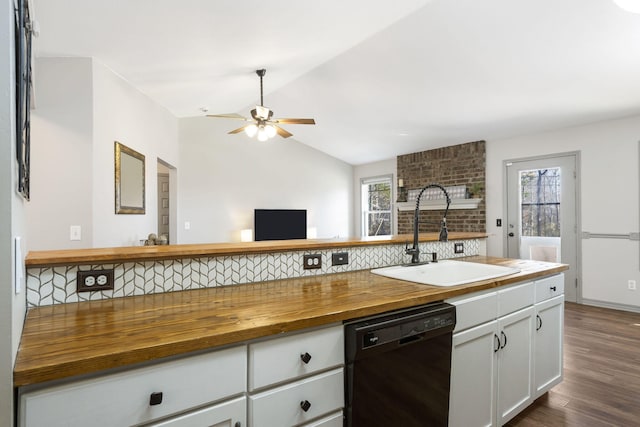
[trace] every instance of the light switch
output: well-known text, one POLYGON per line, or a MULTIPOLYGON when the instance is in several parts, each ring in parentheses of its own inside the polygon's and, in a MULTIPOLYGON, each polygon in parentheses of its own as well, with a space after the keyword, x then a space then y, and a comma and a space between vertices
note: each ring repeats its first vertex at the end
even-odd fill
POLYGON ((77 225, 74 225, 70 226, 70 240, 73 241, 80 241, 81 239, 81 226, 77 225))
POLYGON ((186 230, 190 230, 190 222, 186 221, 184 224, 184 229, 186 230))

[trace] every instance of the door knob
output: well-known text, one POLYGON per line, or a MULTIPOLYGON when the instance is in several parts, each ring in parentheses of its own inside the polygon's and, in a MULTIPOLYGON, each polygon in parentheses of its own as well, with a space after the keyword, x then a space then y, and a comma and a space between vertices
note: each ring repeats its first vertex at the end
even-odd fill
POLYGON ((509 232, 511 233, 508 233, 509 238, 510 237, 514 237, 514 233, 513 232, 509 232))

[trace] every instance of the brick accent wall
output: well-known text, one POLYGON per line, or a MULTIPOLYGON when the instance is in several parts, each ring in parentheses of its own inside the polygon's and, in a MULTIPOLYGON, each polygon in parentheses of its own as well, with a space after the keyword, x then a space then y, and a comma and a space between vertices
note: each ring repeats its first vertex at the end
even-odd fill
MULTIPOLYGON (((486 160, 485 140, 467 143, 404 155, 397 157, 397 177, 404 180, 404 184, 407 189, 419 189, 430 183, 437 183, 445 187, 450 186, 464 185, 468 188, 475 183, 480 183, 483 189, 479 195, 482 199, 477 209, 467 210, 450 210, 447 216, 448 230, 458 232, 486 232, 485 176, 486 160)), ((421 223, 419 227, 420 232, 439 232, 439 224, 444 211, 432 211, 420 210, 420 217, 421 223)), ((413 233, 413 211, 398 211, 398 234, 413 233)))

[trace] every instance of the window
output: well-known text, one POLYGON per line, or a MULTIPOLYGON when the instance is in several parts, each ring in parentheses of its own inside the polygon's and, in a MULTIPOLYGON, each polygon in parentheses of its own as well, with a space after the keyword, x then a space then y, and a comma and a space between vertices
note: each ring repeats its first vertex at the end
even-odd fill
POLYGON ((525 171, 520 172, 521 189, 522 236, 560 237, 560 168, 550 168, 525 171))
POLYGON ((362 213, 362 235, 367 236, 392 235, 392 175, 380 177, 367 178, 361 179, 362 213))

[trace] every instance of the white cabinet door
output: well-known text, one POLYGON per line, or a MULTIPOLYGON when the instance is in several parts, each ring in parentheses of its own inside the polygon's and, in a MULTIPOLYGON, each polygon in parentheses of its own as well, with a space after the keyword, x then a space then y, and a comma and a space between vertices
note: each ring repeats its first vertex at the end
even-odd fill
POLYGON ((482 426, 491 426, 496 425, 496 355, 500 344, 497 338, 497 321, 495 320, 453 335, 449 421, 449 426, 459 427, 482 426))
POLYGON ((149 425, 155 427, 203 427, 207 426, 214 427, 246 427, 246 397, 241 397, 236 399, 185 414, 174 418, 149 425))
POLYGON ((498 327, 501 346, 498 356, 498 416, 499 426, 504 424, 533 401, 532 394, 533 357, 534 307, 532 306, 498 319, 498 327))
POLYGON ((536 331, 534 335, 534 359, 535 363, 534 372, 534 399, 540 396, 551 388, 562 381, 563 375, 563 329, 564 295, 559 296, 535 305, 536 313, 536 331))

